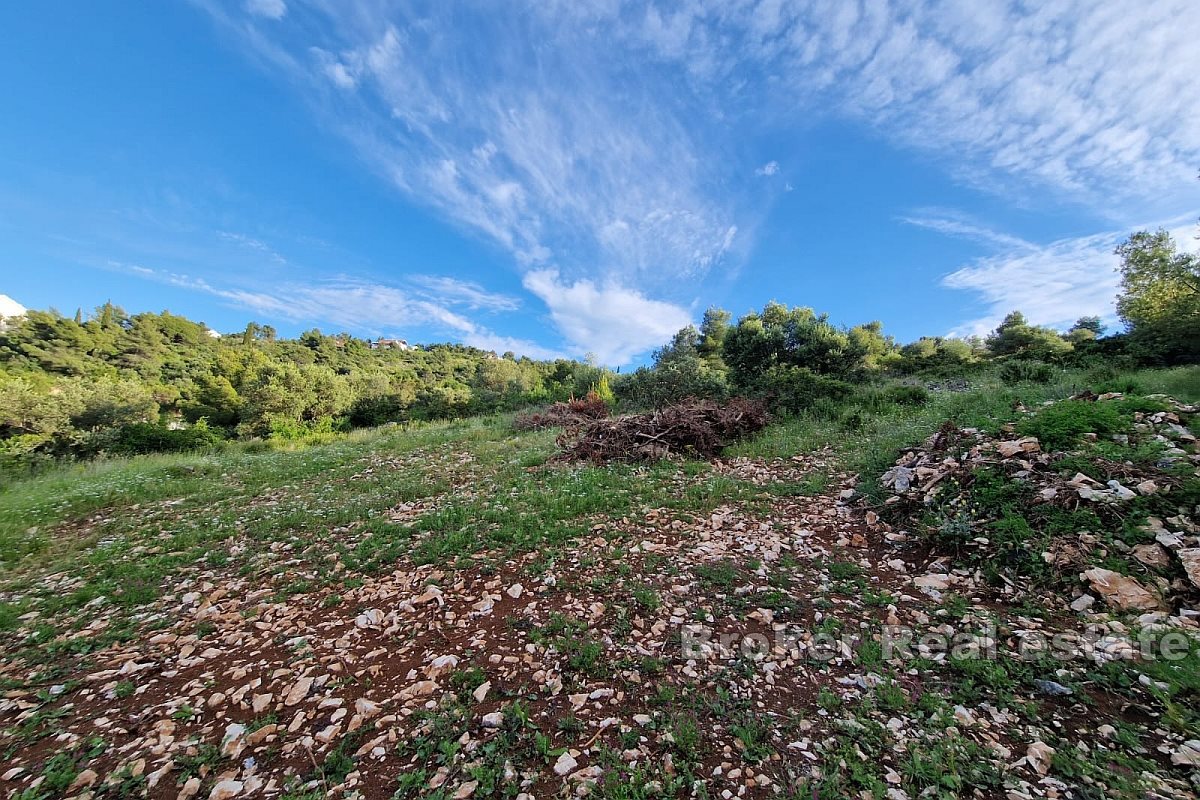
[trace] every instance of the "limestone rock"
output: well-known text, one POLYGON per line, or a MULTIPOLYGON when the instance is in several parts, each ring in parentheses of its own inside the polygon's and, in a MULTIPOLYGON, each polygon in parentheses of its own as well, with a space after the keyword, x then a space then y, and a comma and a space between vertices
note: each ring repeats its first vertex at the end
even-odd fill
POLYGON ((1162 607, 1160 600, 1136 580, 1107 569, 1097 567, 1084 572, 1081 577, 1089 582, 1093 590, 1099 594, 1111 607, 1121 610, 1155 610, 1162 607))

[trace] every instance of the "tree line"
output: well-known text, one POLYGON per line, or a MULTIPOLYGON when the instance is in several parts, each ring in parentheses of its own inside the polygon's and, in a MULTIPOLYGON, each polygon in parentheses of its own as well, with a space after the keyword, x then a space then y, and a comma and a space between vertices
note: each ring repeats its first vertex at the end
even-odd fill
POLYGON ((617 396, 638 405, 662 405, 688 396, 721 397, 736 394, 764 397, 778 410, 796 412, 823 401, 835 401, 851 395, 857 385, 879 377, 919 376, 929 378, 961 376, 983 369, 997 369, 1005 381, 1048 380, 1054 367, 1104 365, 1161 366, 1200 362, 1200 257, 1181 251, 1166 231, 1136 232, 1117 247, 1121 284, 1116 306, 1125 329, 1108 334, 1100 316, 1083 316, 1066 333, 1030 323, 1020 311, 1011 311, 988 337, 925 337, 901 346, 876 321, 848 328, 837 326, 810 308, 793 308, 774 302, 733 322, 729 311, 708 309, 699 328, 688 325, 654 355, 652 363, 613 385, 617 396))
POLYGON ((1122 284, 1116 307, 1126 329, 1109 334, 1098 316, 1083 316, 1065 333, 1033 324, 1015 310, 986 338, 925 337, 901 346, 876 322, 842 328, 812 309, 772 303, 735 321, 727 310, 709 308, 699 326, 686 326, 653 355, 652 364, 623 376, 574 360, 537 361, 441 343, 409 349, 376 349, 349 334, 326 335, 315 329, 284 340, 269 326, 252 323, 242 332, 217 338, 204 325, 167 312, 130 315, 108 302, 89 315, 34 311, 0 324, 0 466, 64 457, 193 449, 231 438, 298 439, 383 423, 449 418, 508 410, 584 395, 599 387, 606 401, 628 408, 655 407, 687 397, 723 398, 735 394, 763 397, 784 414, 845 398, 859 386, 881 376, 951 377, 995 367, 1007 381, 1046 379, 1052 367, 1093 364, 1166 365, 1200 362, 1200 258, 1180 251, 1165 231, 1136 233, 1118 246, 1122 284))
POLYGON ((129 314, 108 302, 90 315, 35 311, 7 321, 0 332, 0 454, 9 460, 36 462, 39 458, 196 448, 230 437, 289 439, 392 422, 449 418, 505 410, 585 394, 604 374, 600 368, 572 360, 539 361, 452 344, 438 344, 405 349, 372 349, 367 341, 346 334, 326 335, 311 329, 295 339, 280 339, 272 327, 252 323, 242 332, 215 338, 205 325, 168 312, 129 314))

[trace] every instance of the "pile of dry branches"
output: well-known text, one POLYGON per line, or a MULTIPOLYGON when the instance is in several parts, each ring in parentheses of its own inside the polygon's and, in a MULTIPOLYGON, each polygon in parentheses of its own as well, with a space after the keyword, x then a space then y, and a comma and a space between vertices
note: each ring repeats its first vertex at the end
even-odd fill
POLYGON ((762 429, 770 419, 765 406, 758 401, 735 398, 724 404, 703 400, 686 400, 653 413, 622 416, 618 418, 593 421, 571 428, 557 439, 564 459, 596 461, 651 461, 673 456, 713 458, 732 441, 762 429))
POLYGON ((513 420, 513 427, 517 430, 537 430, 554 427, 570 428, 608 417, 609 410, 607 405, 596 392, 590 392, 582 399, 571 398, 568 402, 556 402, 541 410, 519 415, 513 420))

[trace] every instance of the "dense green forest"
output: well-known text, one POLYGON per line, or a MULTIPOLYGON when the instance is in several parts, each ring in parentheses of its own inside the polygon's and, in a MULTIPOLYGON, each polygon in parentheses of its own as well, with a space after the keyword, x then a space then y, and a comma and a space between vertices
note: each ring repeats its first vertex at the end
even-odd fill
POLYGON ((497 411, 584 393, 601 378, 601 370, 575 361, 538 361, 448 344, 400 349, 388 347, 373 349, 367 341, 345 335, 327 336, 314 329, 294 339, 278 339, 270 326, 249 325, 243 333, 216 338, 204 325, 167 312, 130 314, 107 303, 90 316, 67 317, 53 311, 31 311, 7 322, 0 336, 0 448, 10 459, 195 448, 230 437, 291 439, 395 421, 443 418, 497 411))
POLYGON ((852 396, 868 402, 913 402, 926 390, 924 384, 994 370, 1008 383, 1048 381, 1060 367, 1118 368, 1200 362, 1200 257, 1182 252, 1164 231, 1136 233, 1120 245, 1122 288, 1116 304, 1126 330, 1108 335, 1099 317, 1082 317, 1065 333, 1031 324, 1015 310, 986 338, 925 337, 901 346, 875 322, 844 328, 811 309, 773 303, 734 322, 730 312, 709 308, 698 328, 688 325, 653 355, 653 364, 624 375, 574 360, 538 361, 450 344, 380 349, 347 334, 327 335, 313 329, 294 339, 280 339, 271 327, 250 323, 243 333, 215 337, 206 326, 167 312, 129 314, 108 302, 90 315, 34 311, 0 324, 0 458, 6 468, 34 466, 52 458, 204 448, 230 438, 288 440, 330 436, 350 428, 505 411, 598 391, 608 403, 625 408, 655 407, 687 397, 723 398, 735 394, 762 397, 783 415, 825 405, 838 414, 852 396))

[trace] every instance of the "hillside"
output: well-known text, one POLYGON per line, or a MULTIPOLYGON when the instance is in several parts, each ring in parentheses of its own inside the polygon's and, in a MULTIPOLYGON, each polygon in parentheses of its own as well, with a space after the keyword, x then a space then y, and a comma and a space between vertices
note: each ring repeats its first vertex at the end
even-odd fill
POLYGON ((1200 750, 1197 576, 1187 562, 1197 550, 1200 459, 1194 440, 1200 371, 1182 368, 1105 377, 1123 392, 1066 398, 1100 386, 1079 371, 1008 387, 985 375, 931 392, 923 402, 854 403, 849 414, 799 413, 724 451, 720 459, 598 464, 559 459, 556 429, 514 432, 509 416, 366 430, 291 452, 252 446, 63 466, 8 484, 0 495, 0 647, 2 784, 11 796, 287 797, 681 796, 766 797, 1195 797, 1200 750))
POLYGON ((166 312, 129 314, 109 302, 86 317, 80 310, 71 318, 52 311, 29 311, 0 325, 0 470, 34 468, 49 460, 191 449, 217 445, 228 439, 302 440, 390 422, 453 418, 516 408, 585 393, 601 377, 601 370, 571 360, 539 361, 453 344, 412 345, 397 339, 360 339, 345 333, 329 336, 313 328, 294 339, 279 338, 273 328, 250 322, 242 332, 221 335, 200 323, 166 312))

